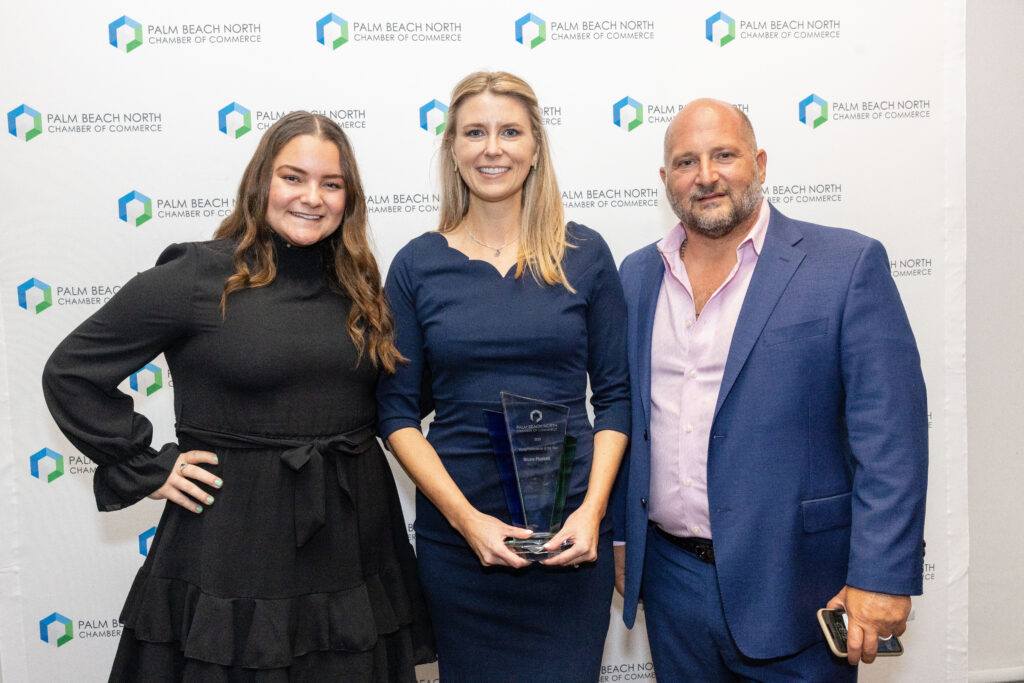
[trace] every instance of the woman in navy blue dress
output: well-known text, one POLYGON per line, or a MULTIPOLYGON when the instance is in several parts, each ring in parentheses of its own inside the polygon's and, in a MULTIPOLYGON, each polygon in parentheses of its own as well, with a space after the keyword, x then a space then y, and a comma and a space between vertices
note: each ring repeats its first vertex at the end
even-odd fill
POLYGON ((566 224, 536 97, 529 85, 509 73, 473 73, 454 87, 440 157, 443 196, 439 229, 412 240, 394 257, 385 288, 395 319, 397 348, 409 360, 378 384, 380 432, 418 487, 416 529, 420 571, 436 633, 442 681, 598 681, 613 587, 610 521, 604 519, 610 492, 626 444, 629 425, 628 381, 625 356, 625 305, 613 258, 601 235, 583 225, 566 224), (499 409, 502 390, 570 406, 569 433, 579 439, 563 527, 547 545, 549 549, 570 541, 570 549, 534 565, 506 548, 506 537, 526 538, 530 532, 511 525, 482 411, 499 409), (427 437, 421 431, 420 418, 432 409, 436 412, 427 437), (588 420, 586 399, 589 378, 595 423, 588 420))

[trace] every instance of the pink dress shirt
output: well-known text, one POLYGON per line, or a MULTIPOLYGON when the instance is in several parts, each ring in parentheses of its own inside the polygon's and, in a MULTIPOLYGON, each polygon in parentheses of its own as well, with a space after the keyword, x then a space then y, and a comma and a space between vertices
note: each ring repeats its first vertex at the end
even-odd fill
POLYGON ((707 488, 707 458, 711 426, 732 337, 752 275, 764 242, 770 212, 766 198, 762 203, 755 224, 736 250, 737 263, 697 316, 690 282, 678 250, 687 236, 679 223, 657 245, 667 267, 658 298, 653 327, 651 381, 651 476, 649 518, 665 531, 676 536, 712 539, 707 488))

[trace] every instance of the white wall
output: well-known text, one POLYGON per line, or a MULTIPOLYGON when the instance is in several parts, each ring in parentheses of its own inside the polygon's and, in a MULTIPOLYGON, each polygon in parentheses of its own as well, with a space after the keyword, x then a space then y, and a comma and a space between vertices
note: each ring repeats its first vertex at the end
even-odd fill
POLYGON ((1021 113, 1024 103, 1024 54, 1019 41, 1024 29, 1024 3, 1019 0, 972 1, 967 3, 967 331, 968 465, 970 508, 969 653, 970 681, 1024 681, 1024 640, 1020 627, 1020 615, 1024 613, 1024 542, 1020 528, 1024 517, 1024 452, 1020 431, 1024 409, 1024 366, 1022 362, 1024 273, 1019 258, 1024 252, 1024 215, 1021 210, 1020 160, 1024 144, 1021 113))

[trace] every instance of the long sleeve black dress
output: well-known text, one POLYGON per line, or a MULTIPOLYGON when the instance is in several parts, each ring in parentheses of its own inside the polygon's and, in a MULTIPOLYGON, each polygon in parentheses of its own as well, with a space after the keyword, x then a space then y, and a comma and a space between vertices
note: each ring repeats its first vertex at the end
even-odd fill
POLYGON ((93 485, 100 510, 114 510, 131 504, 162 486, 180 451, 215 451, 220 464, 208 468, 225 482, 201 515, 167 504, 150 551, 132 587, 121 617, 126 624, 110 679, 120 681, 415 681, 414 663, 430 656, 412 553, 391 473, 374 436, 376 370, 366 356, 360 359, 345 328, 350 302, 333 284, 324 266, 334 238, 308 248, 293 247, 274 237, 278 272, 271 285, 232 293, 223 318, 219 306, 224 282, 233 271, 231 241, 172 245, 153 268, 138 275, 60 344, 46 365, 43 390, 54 419, 75 446, 98 464, 93 485), (153 449, 151 425, 116 386, 162 351, 173 379, 177 442, 153 449))

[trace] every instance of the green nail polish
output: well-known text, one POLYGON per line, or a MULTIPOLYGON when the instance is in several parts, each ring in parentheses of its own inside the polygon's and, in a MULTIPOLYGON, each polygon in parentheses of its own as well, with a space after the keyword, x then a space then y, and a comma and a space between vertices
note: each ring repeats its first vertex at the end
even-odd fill
POLYGON ((214 464, 219 464, 219 460, 218 456, 214 455, 214 464))
POLYGON ((222 487, 223 483, 222 480, 218 479, 215 482, 215 486, 219 488, 222 487))
POLYGON ((197 505, 196 508, 195 507, 197 513, 201 513, 203 511, 203 507, 201 505, 197 505))
POLYGON ((208 496, 206 499, 207 504, 212 504, 214 501, 213 497, 208 496))

